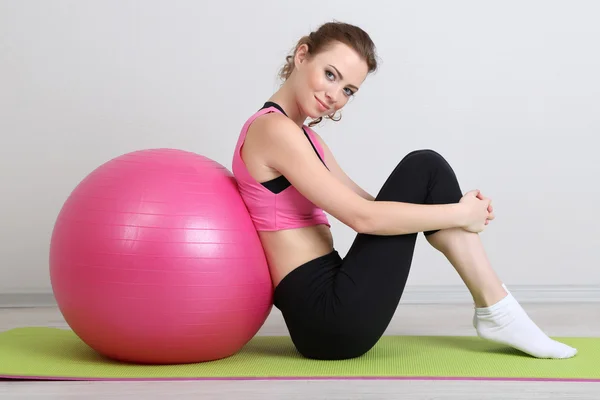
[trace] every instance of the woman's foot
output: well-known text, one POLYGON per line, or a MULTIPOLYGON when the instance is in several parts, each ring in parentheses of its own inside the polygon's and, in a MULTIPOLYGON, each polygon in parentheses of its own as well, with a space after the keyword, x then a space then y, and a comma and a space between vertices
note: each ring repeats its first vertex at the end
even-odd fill
POLYGON ((504 344, 524 352, 534 357, 541 358, 571 358, 577 353, 576 349, 548 337, 529 317, 509 291, 506 297, 490 307, 475 308, 473 323, 479 337, 498 343, 504 344))

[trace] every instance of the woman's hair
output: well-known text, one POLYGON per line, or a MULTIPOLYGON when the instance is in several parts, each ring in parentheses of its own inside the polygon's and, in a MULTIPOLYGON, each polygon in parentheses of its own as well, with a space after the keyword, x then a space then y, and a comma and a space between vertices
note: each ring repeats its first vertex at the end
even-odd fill
MULTIPOLYGON (((308 46, 308 52, 310 56, 314 56, 326 50, 337 41, 347 45, 354 50, 364 59, 367 64, 369 73, 374 72, 377 68, 377 60, 376 47, 368 34, 360 28, 351 24, 339 22, 329 22, 322 25, 315 31, 301 38, 296 45, 291 54, 286 57, 286 62, 279 72, 279 76, 284 82, 288 79, 293 71, 294 67, 294 57, 299 47, 305 44, 308 46)), ((309 124, 311 127, 321 122, 322 116, 309 124)), ((342 118, 335 119, 333 114, 326 117, 334 121, 338 121, 342 118)))

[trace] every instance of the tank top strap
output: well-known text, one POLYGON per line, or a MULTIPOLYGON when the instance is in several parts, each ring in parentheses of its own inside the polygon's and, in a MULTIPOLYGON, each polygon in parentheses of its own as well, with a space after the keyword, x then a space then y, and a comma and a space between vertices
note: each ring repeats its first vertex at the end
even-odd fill
POLYGON ((324 162, 324 150, 314 131, 309 127, 305 125, 304 124, 303 129, 306 133, 311 143, 312 143, 323 162, 324 162))

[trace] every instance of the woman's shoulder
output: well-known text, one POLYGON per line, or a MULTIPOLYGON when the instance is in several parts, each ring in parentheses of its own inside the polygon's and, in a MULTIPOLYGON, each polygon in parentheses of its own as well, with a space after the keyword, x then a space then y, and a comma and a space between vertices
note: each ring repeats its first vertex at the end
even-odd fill
POLYGON ((266 113, 256 118, 248 129, 248 135, 269 139, 272 135, 276 135, 285 137, 289 137, 291 135, 281 135, 282 132, 301 132, 296 124, 285 115, 275 112, 269 112, 271 113, 266 113))

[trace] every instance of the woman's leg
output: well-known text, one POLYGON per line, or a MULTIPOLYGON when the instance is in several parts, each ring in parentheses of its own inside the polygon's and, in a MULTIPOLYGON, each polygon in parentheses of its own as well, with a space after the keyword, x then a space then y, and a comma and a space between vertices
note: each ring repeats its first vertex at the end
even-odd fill
MULTIPOLYGON (((338 321, 351 321, 346 330, 352 328, 358 340, 354 352, 367 351, 383 334, 394 314, 407 281, 412 262, 417 233, 405 235, 385 236, 358 234, 337 274, 334 285, 335 298, 338 310, 349 310, 348 315, 343 315, 338 321)), ((437 248, 442 250, 470 290, 478 305, 491 307, 477 307, 475 319, 480 337, 510 345, 537 357, 563 358, 574 355, 576 350, 547 338, 529 319, 511 295, 506 292, 487 260, 479 235, 458 229, 423 232, 427 239, 437 248)), ((456 203, 463 197, 457 178, 448 162, 439 154, 431 150, 421 150, 410 153, 401 161, 385 183, 375 201, 393 201, 426 204, 441 204, 456 203)))
POLYGON ((473 323, 479 336, 486 339, 513 347, 538 358, 569 358, 576 354, 577 350, 550 338, 533 322, 512 295, 506 291, 490 264, 479 235, 459 228, 454 228, 440 231, 427 237, 430 244, 444 255, 455 268, 469 289, 473 297, 476 307, 473 323))
POLYGON ((476 307, 486 307, 496 303, 505 297, 507 293, 503 287, 502 282, 493 269, 482 245, 479 235, 460 228, 444 229, 432 235, 426 236, 428 242, 445 256, 456 270, 472 295, 476 307))
MULTIPOLYGON (((344 259, 333 284, 335 304, 332 308, 342 332, 349 332, 350 338, 346 341, 356 343, 343 354, 348 356, 361 354, 369 350, 382 336, 395 312, 409 275, 418 233, 400 235, 382 235, 358 234, 344 259)), ((420 204, 445 204, 458 203, 463 195, 454 172, 446 160, 437 152, 430 150, 418 150, 410 153, 404 157, 390 175, 377 195, 375 201, 391 201, 420 204)), ((425 236, 432 235, 438 231, 424 232, 425 236)))

